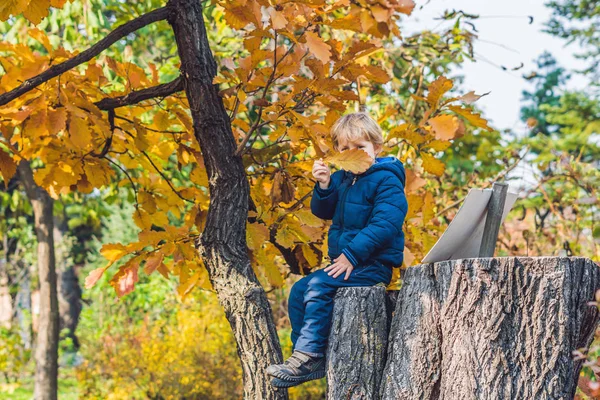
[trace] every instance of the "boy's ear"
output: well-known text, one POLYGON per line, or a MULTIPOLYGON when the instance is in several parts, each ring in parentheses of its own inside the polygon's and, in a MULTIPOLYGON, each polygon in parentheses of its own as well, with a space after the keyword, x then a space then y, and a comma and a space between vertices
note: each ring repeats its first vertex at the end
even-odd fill
POLYGON ((374 151, 376 157, 381 151, 382 151, 383 147, 382 145, 378 144, 374 146, 374 151))

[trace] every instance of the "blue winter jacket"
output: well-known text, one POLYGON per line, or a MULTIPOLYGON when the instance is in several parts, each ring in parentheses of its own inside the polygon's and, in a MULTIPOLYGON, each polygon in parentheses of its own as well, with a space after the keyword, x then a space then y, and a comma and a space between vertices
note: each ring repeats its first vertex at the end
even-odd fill
POLYGON ((364 173, 356 175, 348 171, 340 170, 332 173, 329 187, 323 191, 316 182, 311 203, 311 209, 313 214, 320 218, 332 220, 328 236, 329 257, 331 262, 343 252, 354 267, 376 261, 389 266, 400 267, 403 261, 404 240, 403 223, 407 213, 408 205, 404 190, 406 180, 404 166, 397 158, 391 156, 379 158, 364 173))

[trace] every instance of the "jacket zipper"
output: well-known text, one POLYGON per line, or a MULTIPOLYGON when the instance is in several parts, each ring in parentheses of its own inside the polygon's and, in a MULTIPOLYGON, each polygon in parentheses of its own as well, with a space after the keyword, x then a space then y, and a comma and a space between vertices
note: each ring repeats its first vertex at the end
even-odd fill
MULTIPOLYGON (((354 185, 358 177, 356 174, 353 178, 352 183, 346 187, 342 195, 341 209, 340 212, 340 222, 341 230, 343 233, 344 221, 343 223, 344 214, 344 210, 345 200, 347 193, 350 188, 350 186, 354 185)), ((339 251, 339 246, 340 238, 338 238, 338 239, 337 247, 339 251)))

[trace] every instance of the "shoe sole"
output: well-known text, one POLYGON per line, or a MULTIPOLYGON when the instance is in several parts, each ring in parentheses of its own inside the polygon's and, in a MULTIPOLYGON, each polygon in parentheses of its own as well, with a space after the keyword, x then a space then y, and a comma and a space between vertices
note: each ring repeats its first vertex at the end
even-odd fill
POLYGON ((326 376, 326 370, 319 370, 321 371, 316 371, 307 375, 301 376, 296 377, 287 375, 278 370, 271 381, 272 385, 278 387, 289 387, 297 385, 308 381, 322 378, 326 376))

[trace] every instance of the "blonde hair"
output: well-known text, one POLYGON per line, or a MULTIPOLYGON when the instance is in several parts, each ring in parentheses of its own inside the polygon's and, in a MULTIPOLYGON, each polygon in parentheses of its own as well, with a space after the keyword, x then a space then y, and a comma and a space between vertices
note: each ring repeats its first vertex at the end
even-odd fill
POLYGON ((335 149, 339 150, 339 141, 342 137, 349 141, 360 139, 368 139, 374 146, 383 144, 383 138, 382 131, 378 123, 374 120, 365 112, 355 112, 343 116, 334 123, 331 129, 331 133, 332 139, 335 149))

